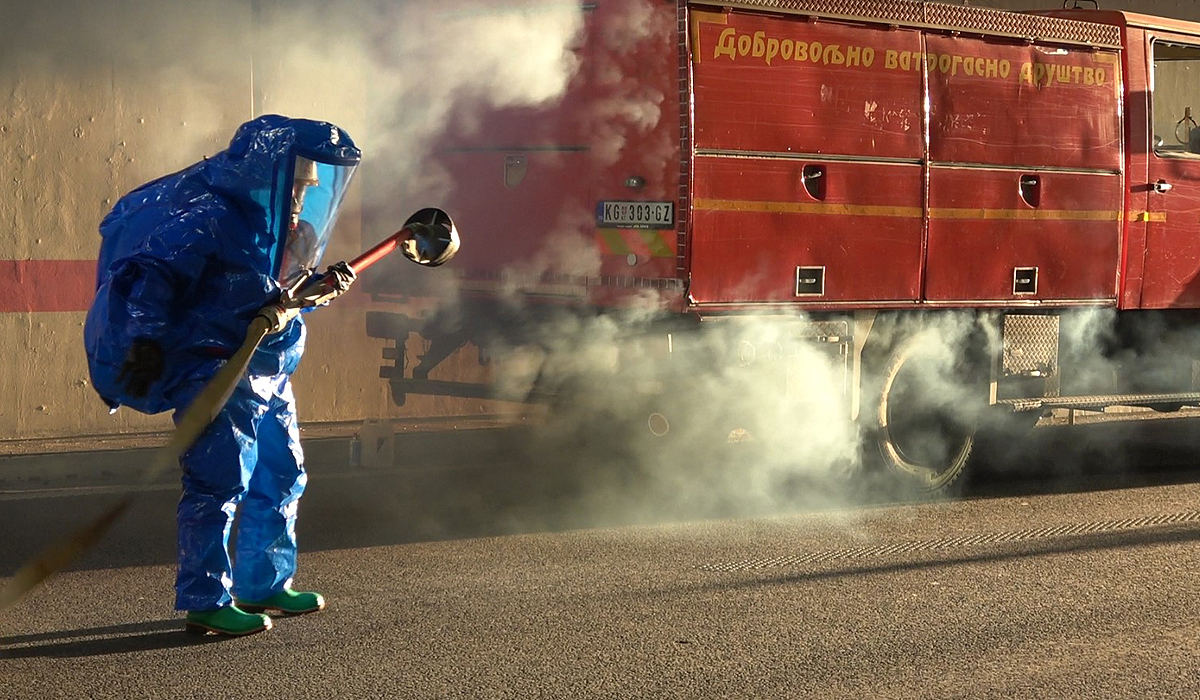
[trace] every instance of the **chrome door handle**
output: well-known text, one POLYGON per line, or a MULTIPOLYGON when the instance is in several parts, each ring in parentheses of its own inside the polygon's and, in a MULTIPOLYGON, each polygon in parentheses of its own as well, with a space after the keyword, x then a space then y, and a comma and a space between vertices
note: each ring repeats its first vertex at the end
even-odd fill
POLYGON ((1173 185, 1172 185, 1164 180, 1159 180, 1154 183, 1153 182, 1151 186, 1154 191, 1160 193, 1164 193, 1168 192, 1173 189, 1173 185))

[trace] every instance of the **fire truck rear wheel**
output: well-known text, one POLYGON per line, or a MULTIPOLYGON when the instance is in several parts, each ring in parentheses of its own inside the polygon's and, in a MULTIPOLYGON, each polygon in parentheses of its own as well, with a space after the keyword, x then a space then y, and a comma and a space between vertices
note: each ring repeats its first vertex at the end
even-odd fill
POLYGON ((877 389, 868 426, 884 472, 905 489, 918 494, 957 494, 961 490, 976 441, 978 415, 972 403, 982 397, 977 364, 967 353, 957 355, 948 362, 943 348, 933 332, 921 332, 903 339, 893 345, 877 381, 877 389))

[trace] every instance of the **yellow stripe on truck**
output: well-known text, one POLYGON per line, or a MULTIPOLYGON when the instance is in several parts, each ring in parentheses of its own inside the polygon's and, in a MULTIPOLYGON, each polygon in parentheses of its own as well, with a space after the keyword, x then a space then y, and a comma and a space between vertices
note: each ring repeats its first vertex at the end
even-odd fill
POLYGON ((967 220, 1024 220, 1047 221, 1119 221, 1121 217, 1118 210, 1098 210, 1094 211, 1080 210, 1003 209, 946 208, 944 209, 930 209, 930 219, 967 220))
MULTIPOLYGON (((878 217, 893 218, 921 218, 924 209, 917 207, 818 203, 814 202, 784 202, 698 198, 694 200, 694 210, 701 211, 775 213, 878 217)), ((1116 210, 1051 210, 1029 209, 949 208, 934 208, 929 211, 930 219, 949 220, 1018 220, 1041 221, 1120 221, 1122 212, 1116 210)), ((1146 221, 1166 221, 1166 214, 1161 212, 1138 212, 1130 214, 1131 220, 1146 221)))
POLYGON ((693 201, 694 209, 704 211, 750 212, 773 213, 843 215, 911 218, 920 218, 923 214, 923 208, 917 207, 815 203, 809 202, 781 202, 698 198, 693 201))

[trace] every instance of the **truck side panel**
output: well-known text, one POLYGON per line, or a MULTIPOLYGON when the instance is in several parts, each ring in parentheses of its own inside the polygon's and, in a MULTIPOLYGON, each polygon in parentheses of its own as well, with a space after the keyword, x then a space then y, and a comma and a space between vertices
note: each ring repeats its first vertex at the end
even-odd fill
POLYGON ((918 298, 922 231, 922 168, 914 164, 697 156, 695 167, 691 298, 698 303, 730 303, 819 301, 910 301, 918 298), (809 194, 803 184, 805 169, 823 168, 817 196, 809 194))
POLYGON ((886 158, 920 159, 923 155, 921 75, 919 70, 902 71, 885 69, 885 56, 920 52, 920 32, 878 26, 812 22, 802 17, 692 11, 692 49, 695 102, 695 148, 702 153, 706 150, 857 156, 875 160, 886 158))
POLYGON ((938 302, 1016 300, 1054 301, 1115 299, 1122 218, 1120 72, 1116 53, 1062 48, 930 33, 926 38, 930 113, 930 156, 929 233, 925 299, 938 302))
POLYGON ((919 31, 810 21, 805 18, 694 11, 691 17, 696 156, 694 165, 690 300, 694 303, 909 302, 918 299, 923 231, 923 178, 922 91, 920 71, 886 70, 885 55, 920 52, 919 31))
POLYGON ((930 159, 938 163, 974 163, 1030 167, 1048 167, 1115 172, 1121 168, 1120 70, 1116 52, 1022 44, 1006 40, 943 35, 931 32, 926 35, 927 62, 929 67, 930 159))
POLYGON ((929 302, 967 306, 1000 302, 1096 302, 1116 299, 1123 216, 1121 73, 1116 51, 1043 46, 1007 39, 739 12, 695 12, 692 19, 696 149, 690 292, 693 303, 792 303, 799 306, 851 302, 929 302), (819 278, 820 285, 806 287, 798 280, 819 278))
POLYGON ((1115 298, 1122 191, 1119 176, 1107 174, 1066 173, 1053 171, 939 167, 931 169, 929 243, 925 298, 936 301, 1014 300, 1090 300, 1115 298), (1021 179, 1037 178, 1040 201, 1035 208, 1022 197, 1021 179))

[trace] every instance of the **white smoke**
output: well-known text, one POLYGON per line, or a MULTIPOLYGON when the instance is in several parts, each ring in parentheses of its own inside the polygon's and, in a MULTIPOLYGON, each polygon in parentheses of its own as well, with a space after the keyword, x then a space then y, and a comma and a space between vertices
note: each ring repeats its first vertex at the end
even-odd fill
POLYGON ((642 165, 652 170, 675 156, 676 145, 668 138, 648 145, 643 138, 659 127, 664 102, 670 97, 641 77, 655 71, 669 76, 674 69, 668 52, 645 52, 638 54, 638 64, 629 64, 629 56, 648 40, 670 36, 674 23, 668 14, 658 11, 648 2, 629 3, 624 12, 602 26, 595 40, 593 52, 589 57, 589 67, 599 95, 588 111, 586 126, 594 144, 593 155, 599 165, 606 166, 616 162, 626 152, 626 147, 635 144, 642 165), (647 66, 646 61, 658 61, 647 66))
POLYGON ((481 116, 510 107, 550 104, 560 97, 580 65, 573 49, 584 18, 579 4, 552 0, 505 5, 475 0, 450 4, 425 0, 395 4, 339 3, 300 13, 294 2, 264 2, 256 24, 256 45, 264 46, 256 73, 262 76, 259 110, 327 119, 348 129, 363 150, 374 182, 367 206, 400 213, 414 202, 442 202, 456 184, 430 157, 435 144, 446 132, 471 133, 481 128, 481 116), (333 24, 311 21, 313 16, 340 15, 333 24))
POLYGON ((392 3, 334 1, 224 0, 186 5, 139 0, 70 1, 6 7, 0 29, 0 65, 6 66, 6 79, 41 90, 48 81, 69 84, 56 116, 113 114, 118 140, 128 143, 131 154, 166 173, 223 147, 240 123, 265 111, 333 122, 348 130, 372 163, 389 165, 379 171, 393 182, 406 182, 414 198, 444 193, 449 186, 442 174, 425 170, 430 146, 449 123, 468 129, 481 109, 546 103, 559 97, 579 66, 572 48, 582 24, 583 8, 576 2, 534 0, 511 6, 476 0, 450 4, 426 0, 392 3))
MULTIPOLYGON (((674 331, 653 324, 665 317, 651 312, 631 318, 563 316, 557 323, 543 322, 528 346, 497 351, 497 375, 502 384, 510 378, 508 359, 521 358, 520 380, 507 384, 508 389, 559 393, 536 451, 563 465, 578 459, 590 466, 577 485, 581 504, 604 504, 603 517, 635 522, 657 518, 750 515, 844 506, 877 499, 912 498, 914 482, 880 470, 878 393, 890 381, 892 429, 908 431, 899 441, 903 458, 946 462, 961 450, 957 425, 977 424, 970 468, 988 467, 989 473, 1024 468, 1029 456, 1020 457, 1039 412, 1014 414, 1002 406, 988 406, 989 384, 995 370, 1019 395, 1040 396, 1046 379, 1003 377, 1002 313, 969 311, 881 313, 876 319, 864 356, 862 415, 851 421, 850 366, 838 345, 805 338, 804 325, 814 319, 798 314, 717 321, 674 331), (910 358, 901 375, 891 372, 900 353, 910 358)), ((1190 386, 1191 350, 1200 339, 1182 316, 1128 315, 1109 309, 1077 309, 1061 313, 1061 340, 1054 369, 1064 394, 1101 394, 1137 391, 1186 391, 1190 386)), ((1112 455, 1120 437, 1102 427, 1079 437, 1071 450, 1036 463, 1061 475, 1080 474, 1096 454, 1112 455)), ((1086 468, 1111 472, 1129 465, 1113 460, 1086 468)), ((577 525, 601 514, 583 507, 577 525)))
POLYGON ((515 311, 540 316, 520 345, 491 344, 497 385, 507 392, 554 396, 537 439, 526 445, 530 459, 552 461, 579 497, 572 524, 651 521, 665 517, 765 514, 805 507, 826 507, 849 504, 863 445, 857 424, 850 420, 847 361, 838 344, 800 338, 807 319, 798 315, 738 319, 673 330, 660 324, 670 319, 651 303, 623 314, 589 316, 566 313, 548 318, 531 307, 515 311))

